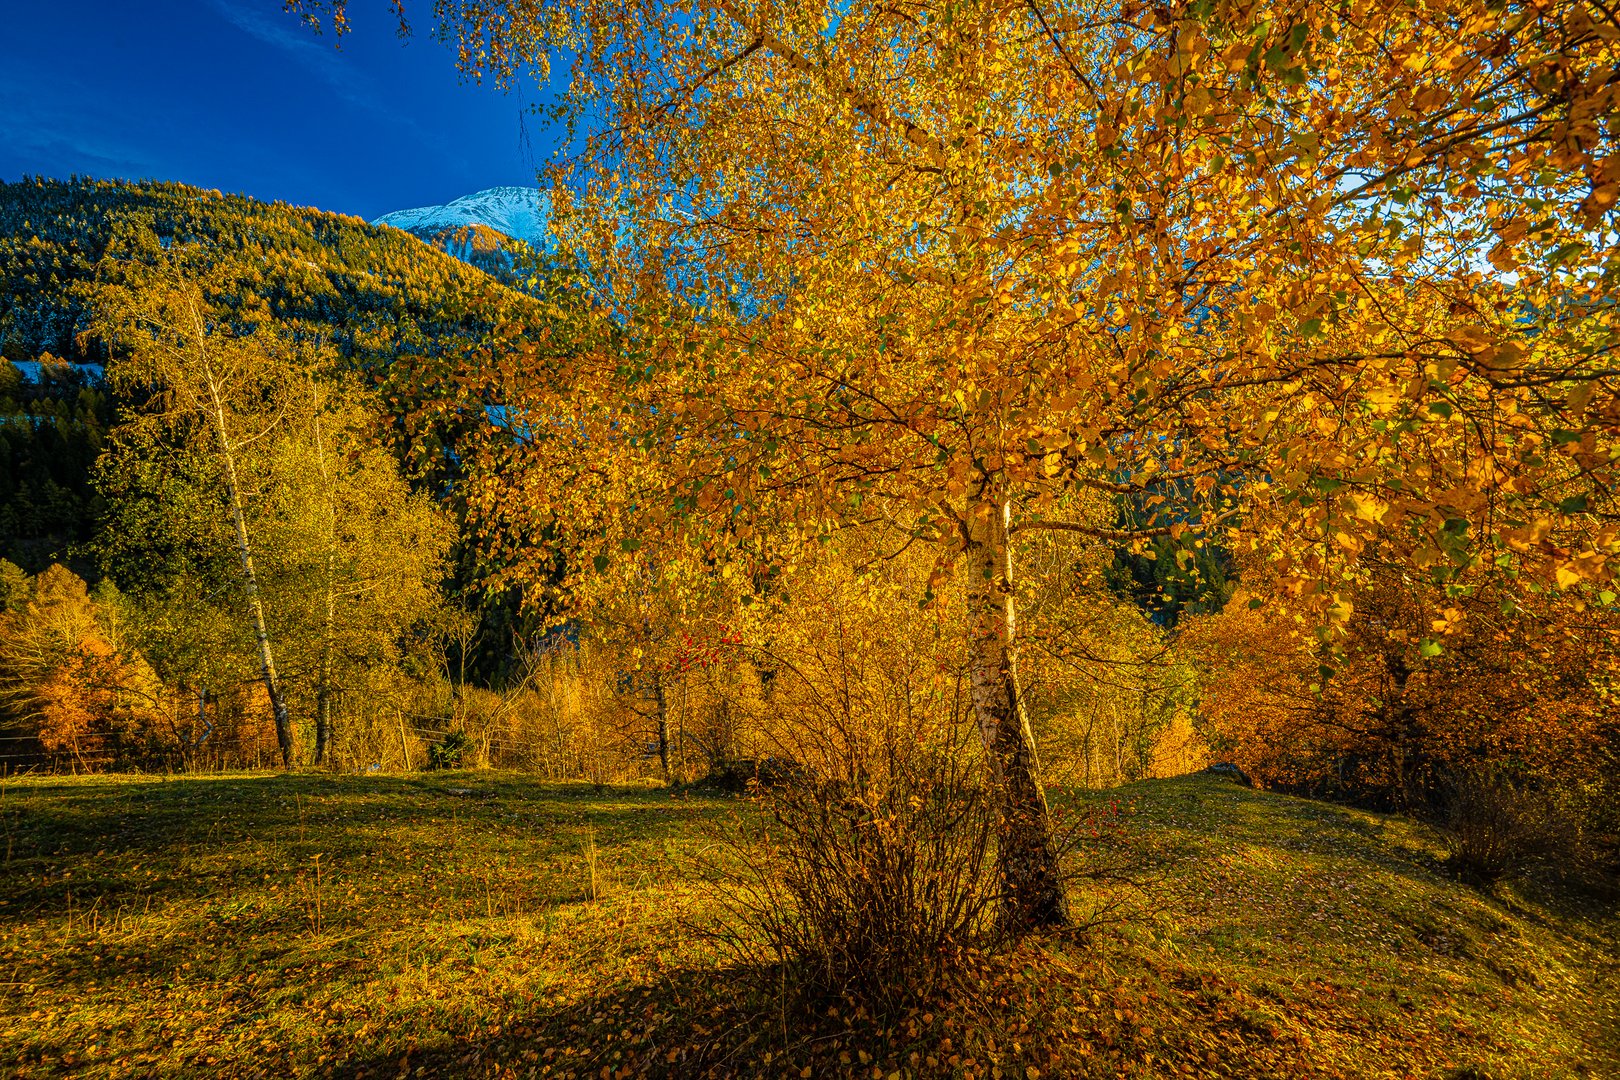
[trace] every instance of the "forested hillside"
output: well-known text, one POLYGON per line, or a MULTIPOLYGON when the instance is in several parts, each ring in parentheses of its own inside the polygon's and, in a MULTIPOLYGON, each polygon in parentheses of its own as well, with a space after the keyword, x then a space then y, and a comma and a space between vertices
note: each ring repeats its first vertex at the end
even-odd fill
POLYGON ((494 292, 486 275, 397 231, 370 225, 358 218, 162 182, 30 179, 0 185, 0 337, 7 360, 30 361, 44 353, 94 363, 106 358, 102 344, 83 336, 87 326, 82 286, 90 280, 119 220, 143 219, 164 240, 199 243, 258 267, 257 279, 249 283, 277 318, 325 338, 358 363, 371 363, 408 351, 439 352, 489 327, 501 312, 487 301, 494 292))
POLYGON ((89 572, 89 562, 79 548, 91 539, 101 505, 90 484, 90 469, 104 446, 113 411, 111 397, 93 372, 59 363, 29 365, 37 374, 29 379, 13 364, 0 364, 0 558, 37 572, 55 559, 69 562, 83 572, 89 572))
POLYGON ((466 351, 527 301, 478 270, 395 229, 372 226, 359 219, 170 183, 33 179, 0 184, 0 349, 13 364, 0 371, 0 556, 34 573, 59 560, 88 576, 98 572, 86 549, 94 534, 101 503, 88 481, 119 403, 96 375, 107 356, 106 343, 90 331, 88 287, 118 227, 141 222, 165 243, 197 243, 237 269, 229 303, 263 303, 269 316, 292 333, 329 344, 348 368, 381 380, 387 397, 389 364, 403 357, 428 358, 466 351))
POLYGON ((432 729, 442 728, 440 646, 448 625, 465 626, 456 649, 461 681, 486 679, 510 650, 512 604, 477 596, 478 554, 460 538, 466 508, 458 487, 458 442, 489 427, 490 388, 435 380, 434 370, 488 344, 497 325, 529 315, 536 301, 407 234, 350 218, 170 184, 72 180, 0 184, 0 398, 0 759, 3 767, 237 764, 274 757, 375 755, 375 738, 362 750, 355 721, 414 712, 432 729))
POLYGON ((426 243, 474 267, 507 284, 517 284, 526 268, 515 252, 513 239, 485 225, 472 224, 434 228, 421 228, 406 230, 426 243))

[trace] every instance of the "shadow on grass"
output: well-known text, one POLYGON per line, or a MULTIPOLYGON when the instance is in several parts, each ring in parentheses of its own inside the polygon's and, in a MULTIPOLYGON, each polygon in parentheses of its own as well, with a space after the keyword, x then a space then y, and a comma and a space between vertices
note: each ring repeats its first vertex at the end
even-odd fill
POLYGON ((121 782, 58 782, 11 787, 2 805, 9 856, 0 883, 0 922, 66 905, 70 891, 81 904, 157 901, 171 897, 229 896, 262 872, 283 872, 319 854, 331 859, 382 859, 407 835, 423 846, 447 848, 459 839, 503 834, 515 844, 554 842, 560 834, 587 828, 604 853, 671 830, 659 827, 725 806, 724 800, 673 798, 663 790, 539 784, 518 779, 443 772, 418 777, 333 777, 303 774, 221 778, 128 779, 121 782), (147 876, 135 879, 135 868, 146 868, 147 876), (165 872, 153 879, 154 864, 165 872))
MULTIPOLYGON (((656 853, 667 840, 692 840, 698 818, 736 806, 731 800, 674 799, 665 791, 595 789, 473 773, 401 777, 248 777, 50 784, 7 792, 8 826, 27 838, 26 875, 0 873, 0 925, 15 979, 50 981, 49 992, 4 1001, 20 1037, 9 1050, 0 1039, 0 1071, 10 1075, 403 1076, 702 1077, 890 1075, 965 1075, 950 1056, 990 1061, 979 1039, 998 1038, 1004 1076, 1018 1060, 1070 1078, 1168 1075, 1166 1061, 1199 1074, 1286 1078, 1307 1075, 1321 1051, 1297 1034, 1359 1046, 1376 1030, 1385 1049, 1416 1056, 1399 1074, 1430 1077, 1428 1043, 1407 1034, 1408 1015, 1345 991, 1364 947, 1330 937, 1318 980, 1296 986, 1207 950, 1166 953, 1123 934, 1115 945, 1054 941, 1050 957, 1033 952, 998 960, 986 990, 950 1007, 954 1028, 916 1026, 891 1033, 790 1004, 770 970, 717 967, 670 948, 672 892, 623 890, 625 903, 543 916, 523 938, 486 910, 470 870, 505 862, 511 881, 550 904, 578 900, 577 845, 585 833, 667 887, 656 853), (334 913, 326 936, 311 933, 291 889, 315 852, 350 860, 396 891, 334 913), (104 938, 62 930, 67 887, 83 905, 101 884, 172 900, 173 914, 104 938), (150 1063, 116 1068, 96 1046, 111 1041, 121 1055, 150 1063), (429 878, 475 891, 416 889, 429 878), (95 823, 122 823, 120 836, 97 835, 95 823), (80 1006, 106 998, 95 1023, 80 1006), (19 1019, 61 1009, 54 1024, 19 1019)), ((1292 889, 1302 870, 1354 876, 1372 864, 1423 881, 1425 905, 1446 885, 1404 848, 1416 834, 1404 823, 1340 807, 1259 793, 1206 777, 1144 785, 1137 827, 1189 861, 1246 851, 1270 886, 1292 889)), ((1279 916, 1225 899, 1221 917, 1255 940, 1276 943, 1279 916)), ((1453 1050, 1475 1052, 1450 1029, 1430 1034, 1453 1050)), ((1075 797, 1078 804, 1135 794, 1128 789, 1075 797)), ((1403 981, 1428 970, 1421 963, 1402 969, 1403 981)))
POLYGON ((355 1079, 413 1073, 436 1077, 550 1076, 626 1080, 716 1080, 763 1077, 909 1077, 1004 1076, 1133 1077, 1174 1044, 1126 1010, 1149 999, 1104 982, 1105 968, 1070 956, 1061 966, 1052 966, 1046 949, 1073 950, 1080 937, 1061 935, 992 954, 981 955, 963 972, 955 994, 874 1020, 846 1002, 796 1000, 779 969, 735 966, 671 971, 658 982, 617 988, 562 1005, 521 1015, 501 1029, 420 1045, 408 1055, 357 1055, 334 1065, 326 1075, 355 1079), (1051 1064, 1067 1052, 1066 1065, 1051 1064), (1107 1011, 1092 1005, 1107 1000, 1107 1011))
POLYGON ((657 983, 613 989, 569 1004, 516 1016, 495 1031, 484 1029, 458 1037, 445 1036, 404 1053, 358 1054, 323 1071, 323 1075, 350 1078, 397 1076, 406 1071, 436 1077, 503 1075, 509 1069, 522 1076, 549 1066, 549 1075, 692 1078, 754 1075, 764 1065, 767 1052, 780 1064, 785 1051, 802 1055, 810 1038, 790 1029, 784 1042, 782 1025, 769 1023, 769 1009, 752 990, 770 981, 766 972, 739 969, 679 970, 657 983))
POLYGON ((485 1016, 500 1023, 469 1022, 464 1029, 423 1027, 416 1017, 397 1018, 402 1029, 416 1029, 418 1036, 382 1028, 347 1035, 319 1030, 323 1016, 313 1011, 307 1019, 317 1040, 294 1052, 256 1052, 252 1044, 227 1046, 234 1028, 249 1024, 260 1009, 277 1006, 246 987, 235 989, 220 1014, 208 1018, 215 1038, 177 1042, 149 1072, 129 1072, 127 1052, 116 1057, 61 1029, 38 1028, 0 1057, 25 1076, 110 1075, 257 1077, 446 1077, 550 1075, 689 1078, 781 1075, 768 1064, 782 1061, 785 1048, 795 1059, 815 1060, 816 1037, 771 1023, 769 1005, 747 989, 770 982, 760 971, 717 970, 671 972, 662 982, 613 989, 561 1006, 485 1016))

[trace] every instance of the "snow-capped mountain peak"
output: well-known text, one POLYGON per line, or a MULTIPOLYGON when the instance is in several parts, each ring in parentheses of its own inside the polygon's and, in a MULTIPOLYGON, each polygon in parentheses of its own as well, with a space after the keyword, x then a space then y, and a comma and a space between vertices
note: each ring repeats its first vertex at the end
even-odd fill
POLYGON ((377 218, 372 224, 393 226, 423 237, 470 226, 483 226, 512 238, 524 240, 537 248, 545 248, 550 217, 549 198, 537 188, 503 186, 488 189, 455 199, 446 204, 395 211, 377 218))

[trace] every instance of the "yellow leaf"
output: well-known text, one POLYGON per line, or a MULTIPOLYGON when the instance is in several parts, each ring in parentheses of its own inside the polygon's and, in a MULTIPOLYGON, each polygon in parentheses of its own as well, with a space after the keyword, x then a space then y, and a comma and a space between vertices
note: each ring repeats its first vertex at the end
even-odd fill
POLYGON ((1464 350, 1470 353, 1479 353, 1484 351, 1491 345, 1491 337, 1485 329, 1477 325, 1471 324, 1462 324, 1452 329, 1451 340, 1464 350))
POLYGON ((1389 508, 1388 504, 1383 502, 1375 497, 1358 493, 1350 493, 1347 498, 1357 519, 1373 523, 1381 523, 1389 508))

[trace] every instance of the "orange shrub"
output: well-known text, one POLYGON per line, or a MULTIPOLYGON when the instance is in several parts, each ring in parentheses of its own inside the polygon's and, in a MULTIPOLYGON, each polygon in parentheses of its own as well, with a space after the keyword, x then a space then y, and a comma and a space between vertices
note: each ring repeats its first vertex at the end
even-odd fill
POLYGON ((1615 698, 1620 658, 1620 617, 1611 605, 1590 605, 1579 598, 1480 575, 1466 591, 1448 591, 1386 566, 1376 570, 1358 591, 1343 598, 1351 609, 1338 633, 1324 641, 1285 598, 1250 607, 1260 590, 1251 582, 1220 614, 1195 621, 1186 630, 1206 669, 1203 715, 1216 750, 1260 782, 1365 798, 1405 807, 1427 804, 1460 772, 1487 768, 1548 781, 1585 782, 1596 778, 1620 735, 1615 698))

